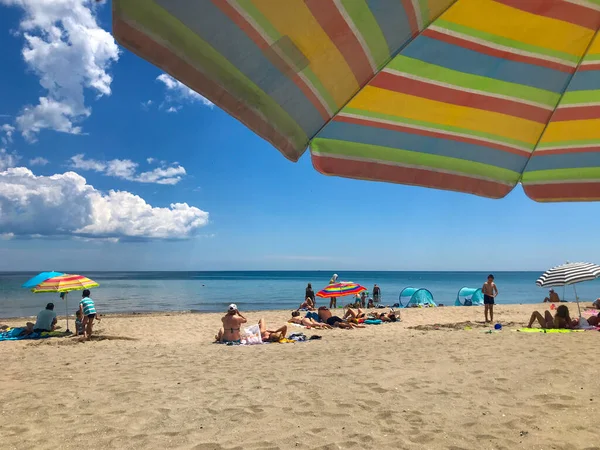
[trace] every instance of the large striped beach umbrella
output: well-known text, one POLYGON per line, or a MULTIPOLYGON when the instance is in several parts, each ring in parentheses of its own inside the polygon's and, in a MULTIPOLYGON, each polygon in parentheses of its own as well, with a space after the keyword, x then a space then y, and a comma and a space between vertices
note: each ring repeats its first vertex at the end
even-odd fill
POLYGON ((338 283, 332 284, 326 287, 322 290, 317 293, 316 296, 323 298, 339 297, 357 294, 367 290, 366 288, 356 283, 350 282, 340 282, 338 283))
POLYGON ((113 0, 113 32, 119 43, 160 68, 235 117, 293 161, 297 161, 309 146, 314 167, 323 174, 420 186, 463 192, 493 198, 503 198, 520 182, 528 196, 537 201, 600 200, 600 0, 113 0))
POLYGON ((541 287, 555 287, 573 285, 580 316, 581 312, 579 304, 579 299, 576 291, 575 284, 582 282, 595 280, 600 276, 600 266, 592 263, 567 263, 552 268, 545 272, 535 283, 541 287))
POLYGON ((31 289, 33 293, 65 293, 63 297, 65 301, 67 327, 66 331, 69 332, 68 293, 72 291, 88 289, 100 286, 99 284, 92 280, 81 275, 73 274, 64 274, 46 280, 42 282, 32 289, 31 289))
POLYGON ((592 263, 567 263, 552 268, 545 272, 536 282, 537 285, 541 287, 556 287, 574 284, 586 281, 591 281, 599 277, 600 277, 600 266, 592 263))
POLYGON ((89 289, 100 286, 99 284, 92 280, 81 275, 66 274, 47 279, 32 289, 32 292, 39 293, 72 292, 70 291, 89 289))

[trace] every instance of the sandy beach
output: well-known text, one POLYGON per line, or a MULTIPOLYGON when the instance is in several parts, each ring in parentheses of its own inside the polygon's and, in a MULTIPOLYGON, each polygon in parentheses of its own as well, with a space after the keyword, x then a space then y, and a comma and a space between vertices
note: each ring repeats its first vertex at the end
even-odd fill
MULTIPOLYGON (((363 330, 303 330, 293 327, 289 331, 322 335, 322 339, 303 343, 232 347, 211 343, 222 314, 169 314, 104 316, 93 342, 80 342, 75 338, 57 338, 34 341, 1 342, 0 422, 2 448, 185 449, 343 449, 350 448, 453 449, 600 449, 596 430, 599 384, 596 363, 598 332, 590 331, 565 334, 522 333, 514 331, 525 323, 532 311, 545 305, 500 306, 496 307, 496 319, 505 325, 501 333, 486 333, 482 307, 453 307, 402 310, 402 323, 371 326, 363 330)), ((264 317, 270 325, 283 324, 290 311, 247 312, 250 321, 264 317)), ((2 321, 11 326, 23 325, 25 319, 2 321)), ((574 316, 576 305, 569 305, 574 316)))

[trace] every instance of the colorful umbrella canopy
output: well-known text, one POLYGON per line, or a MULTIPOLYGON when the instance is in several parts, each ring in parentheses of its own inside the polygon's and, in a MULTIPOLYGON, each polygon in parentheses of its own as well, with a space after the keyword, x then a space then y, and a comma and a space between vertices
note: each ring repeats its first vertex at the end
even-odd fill
POLYGON ((234 116, 296 162, 309 144, 314 167, 324 174, 437 188, 501 199, 521 182, 527 195, 538 201, 600 200, 600 0, 592 0, 226 0, 113 0, 113 30, 118 42, 159 67, 234 116))
POLYGON ((21 286, 23 288, 33 288, 45 281, 51 278, 63 275, 64 273, 51 271, 52 272, 42 272, 35 276, 30 279, 21 286))
POLYGON ((65 274, 63 275, 48 279, 44 281, 32 289, 32 292, 37 293, 46 293, 67 292, 92 288, 100 286, 99 284, 88 278, 81 275, 65 274))
POLYGON ((338 283, 332 284, 317 293, 316 296, 323 298, 340 297, 349 295, 353 295, 367 290, 366 288, 356 283, 350 282, 342 282, 338 283))

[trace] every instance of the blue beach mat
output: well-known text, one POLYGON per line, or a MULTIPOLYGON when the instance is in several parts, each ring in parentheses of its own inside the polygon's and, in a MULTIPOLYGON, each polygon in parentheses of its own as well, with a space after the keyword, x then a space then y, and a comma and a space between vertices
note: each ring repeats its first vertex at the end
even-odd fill
POLYGON ((0 341, 34 340, 43 339, 54 337, 63 337, 69 335, 68 333, 64 332, 55 331, 51 332, 43 332, 39 333, 35 332, 29 335, 21 336, 21 333, 27 329, 24 327, 18 327, 16 328, 11 328, 0 332, 0 341))
POLYGON ((378 325, 382 324, 382 321, 379 319, 368 319, 364 321, 364 324, 371 325, 378 325))

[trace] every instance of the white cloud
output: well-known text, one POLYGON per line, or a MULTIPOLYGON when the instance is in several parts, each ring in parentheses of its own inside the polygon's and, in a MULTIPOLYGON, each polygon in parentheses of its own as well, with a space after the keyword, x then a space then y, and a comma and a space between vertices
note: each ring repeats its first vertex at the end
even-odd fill
POLYGON ((134 180, 136 171, 138 164, 128 159, 123 160, 115 159, 107 162, 105 171, 106 175, 128 180, 134 180))
MULTIPOLYGON (((144 183, 150 183, 168 185, 174 185, 178 183, 186 173, 185 168, 179 164, 169 167, 165 167, 157 168, 151 171, 137 173, 137 169, 139 164, 128 159, 122 160, 116 159, 108 161, 102 161, 91 159, 86 159, 84 154, 78 154, 70 158, 70 164, 72 168, 82 170, 89 170, 129 181, 144 183)), ((155 162, 154 158, 147 158, 148 163, 155 162)))
POLYGON ((4 124, 0 126, 0 132, 4 133, 4 135, 1 140, 2 144, 5 145, 11 144, 13 140, 12 137, 14 130, 15 132, 15 127, 9 124, 4 124))
POLYGON ((44 166, 48 164, 49 162, 46 158, 40 157, 36 157, 29 160, 29 164, 32 166, 44 166))
MULTIPOLYGON (((205 106, 212 107, 215 105, 204 97, 169 75, 165 74, 161 74, 157 78, 165 87, 167 92, 165 98, 167 103, 180 103, 189 102, 194 103, 198 102, 205 106)), ((172 113, 179 111, 182 107, 178 105, 172 105, 165 111, 172 113)))
POLYGON ((105 162, 102 162, 91 159, 85 159, 83 154, 77 154, 70 158, 70 161, 72 168, 84 170, 90 170, 98 172, 104 172, 107 166, 105 162))
POLYGON ((174 167, 161 168, 157 168, 151 171, 140 173, 135 180, 144 183, 152 183, 172 185, 176 184, 180 181, 182 176, 186 175, 186 169, 182 166, 172 166, 174 167))
MULTIPOLYGON (((0 171, 2 171, 16 166, 21 158, 15 152, 9 153, 6 149, 0 148, 0 171)), ((0 212, 1 214, 1 209, 0 212)))
POLYGON ((91 109, 85 105, 84 91, 89 88, 99 96, 111 94, 112 77, 107 72, 112 62, 118 60, 119 52, 117 45, 112 36, 98 25, 93 9, 95 2, 91 0, 0 0, 0 4, 19 7, 23 10, 25 15, 19 26, 25 41, 22 53, 23 57, 28 66, 40 79, 40 84, 46 91, 45 95, 39 98, 39 104, 26 106, 15 122, 25 138, 33 141, 41 130, 48 129, 79 135, 83 129, 77 124, 91 114, 91 109))
POLYGON ((0 235, 8 237, 61 236, 77 236, 86 238, 151 239, 184 239, 196 236, 201 228, 208 223, 208 213, 185 203, 175 203, 166 208, 152 206, 139 196, 123 191, 110 191, 106 193, 97 190, 86 182, 85 178, 73 172, 69 172, 47 176, 36 176, 26 167, 15 167, 0 172, 0 235))

